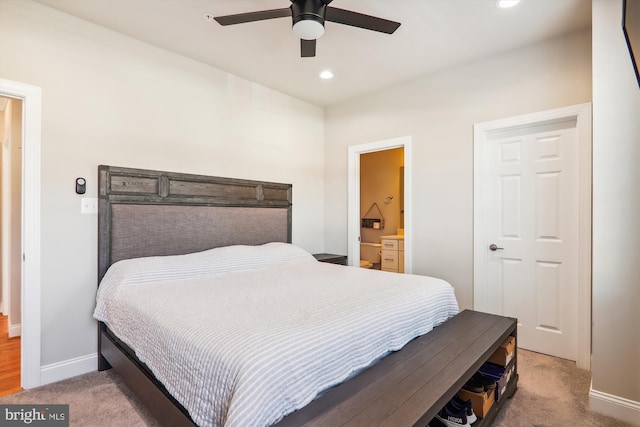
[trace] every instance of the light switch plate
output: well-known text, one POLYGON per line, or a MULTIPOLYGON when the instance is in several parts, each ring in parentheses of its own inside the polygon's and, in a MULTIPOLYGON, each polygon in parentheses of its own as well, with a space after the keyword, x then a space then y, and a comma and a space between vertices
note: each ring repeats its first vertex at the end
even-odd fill
POLYGON ((98 199, 96 198, 89 198, 83 197, 85 198, 81 198, 81 213, 84 214, 97 214, 98 212, 98 199))

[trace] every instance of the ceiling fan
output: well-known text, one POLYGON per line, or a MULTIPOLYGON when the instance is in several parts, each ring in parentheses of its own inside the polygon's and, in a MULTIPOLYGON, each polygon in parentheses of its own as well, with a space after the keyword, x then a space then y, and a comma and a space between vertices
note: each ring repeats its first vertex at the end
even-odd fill
POLYGON ((301 40, 301 57, 314 57, 316 53, 316 39, 324 34, 324 21, 329 21, 370 30, 391 34, 401 25, 400 23, 360 13, 328 6, 334 0, 291 0, 291 5, 286 8, 268 10, 221 16, 213 18, 220 24, 224 26, 271 19, 292 16, 293 31, 301 40))

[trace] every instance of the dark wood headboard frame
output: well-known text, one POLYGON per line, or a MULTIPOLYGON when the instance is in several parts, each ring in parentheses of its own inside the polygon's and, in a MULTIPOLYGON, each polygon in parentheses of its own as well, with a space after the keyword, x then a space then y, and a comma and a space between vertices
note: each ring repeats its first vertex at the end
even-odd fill
POLYGON ((118 167, 100 165, 98 169, 99 178, 98 255, 98 282, 102 279, 111 264, 120 259, 143 256, 184 254, 232 244, 259 244, 275 241, 291 242, 292 185, 288 184, 118 167), (184 230, 171 234, 159 222, 164 240, 156 241, 149 228, 153 229, 155 222, 162 220, 175 222, 178 213, 181 221, 185 220, 183 211, 194 216, 193 222, 186 221, 193 233, 185 235, 184 230), (114 211, 128 209, 121 216, 120 223, 132 221, 121 237, 124 243, 115 242, 118 226, 114 220, 114 211), (214 229, 217 224, 223 236, 215 236, 214 229), (139 246, 127 252, 127 244, 139 246), (153 217, 155 211, 163 212, 163 216, 153 217), (200 237, 208 231, 213 236, 200 237), (117 244, 123 246, 114 253, 117 244), (274 218, 273 212, 279 214, 274 218), (265 224, 265 214, 268 218, 265 224))

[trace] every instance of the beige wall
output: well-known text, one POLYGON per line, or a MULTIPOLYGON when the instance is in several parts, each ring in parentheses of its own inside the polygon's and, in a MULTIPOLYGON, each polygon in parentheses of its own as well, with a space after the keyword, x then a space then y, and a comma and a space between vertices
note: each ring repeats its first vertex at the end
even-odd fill
POLYGON ((587 102, 591 102, 591 38, 588 30, 509 53, 435 73, 416 80, 327 108, 325 115, 325 189, 332 189, 325 194, 326 248, 328 252, 347 253, 347 147, 407 135, 412 136, 413 273, 442 277, 454 286, 461 308, 472 308, 473 249, 473 124, 480 122, 587 102))
POLYGON ((397 230, 400 226, 401 199, 400 194, 400 169, 404 163, 404 148, 394 149, 362 154, 360 158, 360 205, 361 219, 365 216, 375 202, 380 212, 374 207, 367 217, 379 218, 381 214, 385 221, 384 229, 361 228, 361 238, 363 242, 369 242, 380 243, 380 236, 396 234, 397 230), (388 200, 388 196, 393 197, 388 200))
POLYGON ((3 200, 0 204, 2 222, 0 237, 1 241, 2 267, 0 271, 2 275, 2 300, 5 313, 9 315, 8 322, 10 336, 16 336, 19 332, 21 321, 21 225, 22 145, 22 100, 7 98, 5 110, 0 113, 1 118, 0 131, 0 142, 2 146, 0 161, 2 161, 0 198, 3 200))
POLYGON ((8 98, 0 97, 0 103, 3 103, 3 108, 0 112, 0 312, 6 313, 7 309, 4 307, 8 292, 5 288, 7 280, 3 275, 5 270, 3 267, 5 262, 4 255, 5 250, 4 249, 5 244, 4 239, 6 232, 4 229, 3 217, 5 216, 3 209, 4 203, 4 195, 6 191, 3 186, 4 178, 4 171, 9 168, 7 163, 5 165, 5 145, 6 135, 5 131, 6 113, 6 109, 8 98))
POLYGON ((10 145, 10 159, 11 163, 10 182, 10 242, 9 246, 10 256, 10 269, 11 307, 9 325, 10 337, 15 334, 14 328, 21 324, 21 268, 22 248, 21 244, 22 202, 21 196, 22 178, 22 100, 11 100, 10 104, 12 108, 11 116, 10 145))
POLYGON ((5 316, 9 308, 5 308, 5 304, 8 304, 8 296, 9 292, 8 287, 9 282, 7 277, 4 276, 8 270, 3 266, 7 262, 5 259, 5 247, 7 244, 5 241, 5 236, 8 236, 4 219, 7 215, 4 211, 4 199, 7 192, 4 188, 4 183, 6 179, 4 177, 5 171, 9 169, 8 157, 5 154, 7 137, 6 132, 7 110, 8 98, 0 97, 0 101, 3 107, 0 113, 0 310, 5 316))
POLYGON ((92 319, 97 283, 97 216, 80 214, 80 197, 74 191, 75 177, 86 177, 88 197, 97 197, 97 165, 102 164, 293 183, 293 242, 312 252, 322 252, 324 248, 323 159, 324 126, 322 109, 213 68, 140 42, 30 1, 1 0, 0 5, 0 77, 42 87, 41 221, 42 275, 42 366, 96 353, 96 326, 92 319))
MULTIPOLYGON (((636 402, 635 413, 628 412, 630 420, 640 425, 640 185, 640 93, 621 28, 622 0, 593 0, 593 245, 593 335, 592 388, 596 391, 636 402)), ((592 408, 617 416, 626 413, 619 407, 613 407, 614 414, 600 398, 594 399, 592 394, 592 408)))

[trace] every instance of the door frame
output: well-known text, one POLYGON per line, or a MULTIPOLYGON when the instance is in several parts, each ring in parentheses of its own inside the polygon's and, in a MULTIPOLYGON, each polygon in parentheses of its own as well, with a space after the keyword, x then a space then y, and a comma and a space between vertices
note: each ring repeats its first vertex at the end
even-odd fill
POLYGON ((360 248, 359 244, 360 228, 360 155, 368 153, 398 148, 404 148, 404 218, 405 266, 405 273, 412 274, 412 163, 411 136, 405 136, 373 142, 348 147, 348 266, 359 266, 360 258, 360 248))
POLYGON ((41 312, 40 308, 41 292, 41 237, 40 232, 41 154, 41 104, 41 88, 18 82, 0 78, 0 95, 23 100, 22 187, 22 257, 21 278, 21 386, 25 389, 33 388, 41 385, 41 312))
POLYGON ((591 103, 577 105, 518 116, 474 124, 474 291, 473 300, 474 309, 484 312, 489 298, 487 282, 488 278, 488 254, 486 250, 487 211, 486 198, 488 181, 485 168, 487 152, 486 145, 491 133, 510 128, 525 127, 540 123, 570 120, 575 120, 578 142, 578 181, 579 225, 578 241, 578 322, 577 329, 578 347, 576 364, 580 368, 590 370, 591 358, 591 257, 592 242, 591 235, 592 213, 592 154, 591 103))

